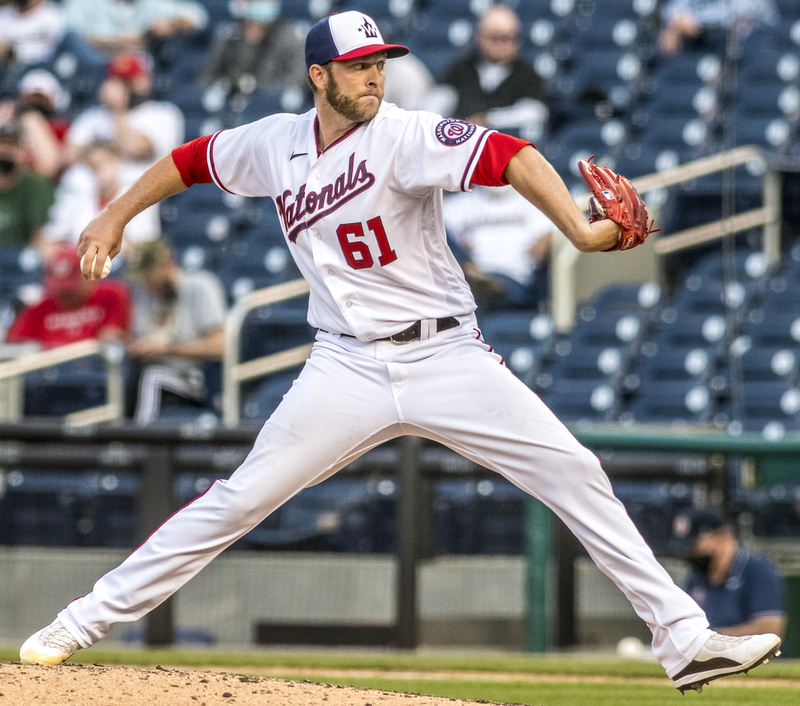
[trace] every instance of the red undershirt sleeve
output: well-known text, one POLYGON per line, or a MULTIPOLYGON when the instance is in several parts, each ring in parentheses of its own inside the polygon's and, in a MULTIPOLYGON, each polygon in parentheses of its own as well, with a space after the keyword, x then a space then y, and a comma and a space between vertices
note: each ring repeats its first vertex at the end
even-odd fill
POLYGON ((471 181, 471 185, 494 186, 508 185, 508 181, 504 178, 503 173, 511 158, 524 147, 528 145, 534 146, 529 141, 504 134, 495 132, 489 136, 473 173, 471 181))
POLYGON ((189 187, 197 183, 211 183, 212 180, 208 164, 207 152, 208 144, 213 135, 207 135, 188 142, 174 149, 171 155, 185 185, 189 187))

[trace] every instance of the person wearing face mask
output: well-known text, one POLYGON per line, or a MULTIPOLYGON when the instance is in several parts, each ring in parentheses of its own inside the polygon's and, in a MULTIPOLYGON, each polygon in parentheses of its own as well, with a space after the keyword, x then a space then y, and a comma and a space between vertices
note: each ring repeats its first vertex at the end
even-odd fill
POLYGON ((223 85, 231 95, 251 93, 255 90, 296 88, 305 90, 306 86, 306 76, 302 41, 298 37, 295 25, 282 19, 280 15, 280 0, 234 0, 231 7, 236 21, 220 25, 216 31, 199 79, 201 86, 223 85))
POLYGON ((37 243, 40 237, 40 232, 48 217, 48 212, 54 200, 54 188, 52 183, 43 176, 28 171, 21 166, 23 151, 20 124, 15 120, 10 120, 0 125, 0 247, 22 247, 37 243))
POLYGON ((22 161, 24 167, 45 177, 56 183, 60 177, 66 160, 66 136, 70 123, 64 116, 64 111, 70 103, 70 97, 53 74, 44 69, 31 69, 24 74, 19 82, 15 98, 0 101, 0 123, 15 119, 20 123, 22 143, 24 147, 22 161))
POLYGON ((152 100, 152 69, 150 56, 140 52, 125 52, 117 55, 109 62, 105 80, 100 87, 98 95, 99 105, 82 112, 73 122, 67 136, 69 162, 76 162, 84 148, 96 141, 110 141, 116 146, 122 157, 126 181, 133 181, 158 159, 168 153, 182 142, 184 134, 184 119, 181 110, 171 102, 152 100))
POLYGON ((770 633, 784 636, 787 619, 783 609, 783 589, 782 580, 775 568, 765 556, 750 551, 741 546, 735 535, 733 523, 714 508, 693 508, 688 512, 677 515, 673 523, 673 534, 677 541, 677 551, 692 567, 686 583, 686 592, 704 609, 712 629, 721 634, 735 636, 770 633))
POLYGON ((214 274, 206 271, 186 272, 179 267, 168 244, 161 239, 140 244, 135 253, 128 277, 133 282, 134 312, 133 325, 134 337, 127 346, 128 355, 134 360, 136 369, 132 378, 136 382, 129 397, 129 409, 133 409, 135 403, 134 420, 140 424, 149 424, 159 416, 164 392, 201 405, 207 396, 207 386, 203 363, 207 361, 221 361, 223 352, 226 306, 222 285, 214 274))

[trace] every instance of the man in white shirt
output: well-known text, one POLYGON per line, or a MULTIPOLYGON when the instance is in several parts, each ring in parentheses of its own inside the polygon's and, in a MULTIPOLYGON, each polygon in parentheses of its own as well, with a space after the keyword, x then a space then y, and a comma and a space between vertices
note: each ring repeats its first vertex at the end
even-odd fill
POLYGON ((144 52, 119 53, 109 64, 106 78, 99 90, 99 105, 86 110, 75 119, 67 136, 71 159, 76 161, 82 149, 96 141, 109 141, 116 145, 123 159, 123 170, 127 172, 126 180, 138 178, 152 163, 182 143, 184 134, 184 118, 179 108, 171 102, 151 100, 152 70, 150 58, 144 52))
POLYGON ((14 62, 28 66, 48 60, 64 36, 65 22, 61 8, 49 0, 21 0, 0 7, 0 54, 14 62))
POLYGON ((537 308, 545 299, 546 267, 554 229, 552 222, 540 211, 510 186, 492 188, 477 186, 473 192, 451 195, 445 200, 444 209, 445 224, 458 245, 470 255, 469 263, 461 263, 480 306, 500 308, 537 308), (500 291, 497 296, 481 297, 470 277, 482 275, 490 277, 500 291))
MULTIPOLYGON (((113 142, 94 142, 83 151, 81 163, 70 170, 61 181, 56 191, 56 199, 51 209, 48 223, 44 226, 41 241, 41 246, 46 256, 56 246, 65 243, 76 244, 84 227, 111 202, 131 186, 133 181, 124 174, 119 150, 113 142)), ((157 204, 145 210, 132 219, 125 229, 126 245, 126 256, 131 255, 130 250, 141 243, 160 238, 161 234, 159 208, 157 204)))

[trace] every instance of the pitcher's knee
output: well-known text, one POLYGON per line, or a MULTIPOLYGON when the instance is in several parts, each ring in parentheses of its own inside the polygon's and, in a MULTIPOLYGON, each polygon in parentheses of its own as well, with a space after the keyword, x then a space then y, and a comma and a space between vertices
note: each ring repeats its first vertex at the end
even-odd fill
POLYGON ((604 482, 608 482, 607 477, 597 456, 589 450, 583 447, 579 447, 574 454, 567 474, 580 483, 585 483, 592 480, 600 479, 604 482))

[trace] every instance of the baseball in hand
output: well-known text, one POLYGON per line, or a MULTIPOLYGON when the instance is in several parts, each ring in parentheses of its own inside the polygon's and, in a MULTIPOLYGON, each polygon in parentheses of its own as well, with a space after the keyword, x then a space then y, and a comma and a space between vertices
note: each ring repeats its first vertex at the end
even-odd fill
MULTIPOLYGON (((99 278, 94 274, 90 275, 90 280, 102 279, 106 277, 110 274, 112 267, 112 262, 111 258, 107 256, 104 264, 102 272, 99 278)), ((92 263, 92 272, 94 272, 94 268, 96 264, 97 254, 95 253, 92 263)), ((80 264, 81 269, 83 270, 84 262, 86 257, 86 253, 81 259, 80 264)))

